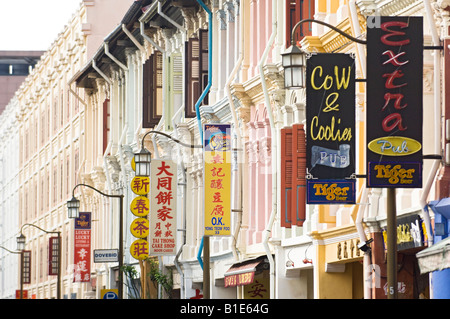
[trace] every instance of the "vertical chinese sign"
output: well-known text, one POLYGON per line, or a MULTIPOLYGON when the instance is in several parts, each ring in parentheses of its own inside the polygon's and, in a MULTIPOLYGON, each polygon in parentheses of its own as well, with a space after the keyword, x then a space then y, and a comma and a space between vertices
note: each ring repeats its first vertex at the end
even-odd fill
POLYGON ((152 160, 151 165, 151 177, 150 208, 151 212, 150 219, 150 255, 176 255, 177 216, 176 212, 177 208, 177 164, 170 160, 152 160))
POLYGON ((230 230, 231 224, 231 134, 230 124, 204 124, 204 188, 205 194, 204 203, 205 225, 205 236, 227 236, 231 234, 230 230))
POLYGON ((75 225, 74 229, 75 233, 74 250, 74 282, 90 282, 90 265, 91 257, 90 259, 91 251, 91 212, 80 212, 79 217, 75 219, 75 225))
POLYGON ((306 100, 307 106, 306 110, 307 132, 306 165, 309 178, 307 182, 307 204, 347 204, 355 202, 355 179, 350 177, 355 174, 355 57, 348 54, 334 53, 311 54, 307 60, 306 77, 306 100))
POLYGON ((367 147, 366 151, 368 176, 367 187, 402 188, 422 188, 422 143, 423 103, 422 99, 423 85, 423 17, 380 17, 380 27, 367 29, 367 147))
POLYGON ((130 185, 132 190, 138 197, 134 198, 130 205, 130 209, 133 214, 138 217, 130 224, 130 231, 133 236, 137 238, 130 246, 130 253, 132 257, 138 260, 143 260, 147 258, 149 254, 149 247, 147 239, 149 232, 149 223, 147 217, 150 211, 147 195, 150 190, 150 181, 149 177, 135 176, 132 180, 130 185))

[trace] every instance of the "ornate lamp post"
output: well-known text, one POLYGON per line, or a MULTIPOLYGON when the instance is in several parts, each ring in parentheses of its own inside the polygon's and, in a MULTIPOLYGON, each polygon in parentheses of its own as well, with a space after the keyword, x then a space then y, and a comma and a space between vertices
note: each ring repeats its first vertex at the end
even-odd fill
POLYGON ((80 201, 76 198, 74 193, 76 188, 80 186, 84 186, 89 188, 95 191, 104 196, 112 198, 119 198, 120 202, 119 229, 119 252, 118 256, 119 262, 119 271, 118 298, 123 300, 123 277, 120 273, 123 265, 123 201, 124 195, 112 195, 106 194, 91 186, 86 184, 77 184, 73 189, 73 195, 71 200, 67 201, 68 213, 68 218, 79 218, 79 213, 80 201))
POLYGON ((21 299, 23 294, 23 251, 25 250, 26 238, 23 233, 24 226, 31 226, 36 228, 48 234, 57 234, 58 242, 58 264, 57 269, 58 267, 57 282, 57 299, 61 299, 61 252, 62 248, 61 235, 61 231, 48 231, 41 228, 33 224, 26 223, 21 228, 20 235, 16 238, 17 244, 17 248, 21 253, 21 299))

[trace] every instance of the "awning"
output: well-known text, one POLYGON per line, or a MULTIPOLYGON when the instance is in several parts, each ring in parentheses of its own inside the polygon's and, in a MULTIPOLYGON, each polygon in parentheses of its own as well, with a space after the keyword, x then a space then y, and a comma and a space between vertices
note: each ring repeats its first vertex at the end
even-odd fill
POLYGON ((240 285, 245 285, 253 283, 254 277, 257 267, 265 261, 265 257, 258 257, 258 258, 245 261, 233 264, 227 271, 224 275, 225 287, 234 287, 240 285))
POLYGON ((450 237, 442 240, 428 248, 427 248, 416 254, 418 261, 420 269, 421 274, 445 269, 450 267, 450 237))
POLYGON ((436 212, 442 215, 448 219, 450 219, 450 198, 443 198, 443 199, 432 201, 431 201, 428 203, 429 205, 436 214, 436 212))

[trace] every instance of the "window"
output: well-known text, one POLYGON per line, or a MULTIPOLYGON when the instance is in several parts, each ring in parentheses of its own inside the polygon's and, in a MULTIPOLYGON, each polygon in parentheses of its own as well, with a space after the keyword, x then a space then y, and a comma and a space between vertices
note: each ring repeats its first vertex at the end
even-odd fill
MULTIPOLYGON (((292 31, 296 23, 304 19, 313 19, 314 17, 315 9, 314 11, 315 4, 313 0, 305 1, 307 0, 286 0, 286 17, 287 15, 286 24, 286 47, 289 47, 291 44, 291 37, 292 31)), ((294 37, 295 43, 297 43, 304 37, 312 34, 311 23, 302 23, 297 29, 296 33, 294 37)))
POLYGON ((110 133, 110 122, 109 124, 110 118, 110 101, 109 99, 105 99, 103 103, 103 155, 105 152, 108 144, 110 133))
POLYGON ((306 215, 305 207, 306 201, 306 145, 305 132, 302 124, 295 124, 290 128, 285 128, 281 130, 281 192, 282 196, 281 205, 281 226, 289 228, 293 225, 302 226, 306 215))
MULTIPOLYGON (((186 84, 186 99, 185 104, 186 106, 185 117, 195 117, 196 115, 195 105, 206 87, 208 83, 208 30, 200 29, 198 38, 191 38, 186 44, 186 84)), ((208 93, 202 102, 203 106, 208 104, 208 93)))
POLYGON ((162 68, 163 64, 163 60, 162 53, 156 50, 145 63, 143 67, 143 117, 142 128, 151 128, 157 125, 162 115, 162 103, 163 85, 162 80, 163 72, 162 68))

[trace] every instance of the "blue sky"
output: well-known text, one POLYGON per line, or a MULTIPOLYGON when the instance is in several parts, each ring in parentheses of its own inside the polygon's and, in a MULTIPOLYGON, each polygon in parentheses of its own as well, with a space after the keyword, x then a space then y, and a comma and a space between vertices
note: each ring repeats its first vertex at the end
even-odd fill
POLYGON ((47 51, 60 32, 64 30, 64 27, 79 7, 82 0, 0 0, 0 50, 38 50, 47 51))

